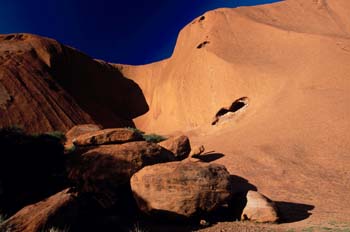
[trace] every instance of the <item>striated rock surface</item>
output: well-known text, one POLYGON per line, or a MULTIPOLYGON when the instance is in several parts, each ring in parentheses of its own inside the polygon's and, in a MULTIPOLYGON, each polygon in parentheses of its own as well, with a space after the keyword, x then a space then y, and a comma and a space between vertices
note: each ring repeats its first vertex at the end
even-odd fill
POLYGON ((108 207, 113 205, 118 198, 118 194, 122 194, 124 188, 128 186, 131 176, 145 166, 159 163, 173 161, 174 157, 171 153, 158 145, 154 143, 150 143, 143 141, 138 142, 131 142, 119 145, 105 145, 94 148, 85 153, 77 158, 71 166, 69 173, 69 177, 77 187, 77 190, 81 193, 87 193, 93 195, 103 207, 108 207))
POLYGON ((155 215, 163 213, 167 215, 181 217, 191 217, 202 213, 211 211, 226 203, 230 195, 230 175, 224 166, 216 164, 209 164, 197 162, 169 162, 171 163, 158 164, 146 167, 137 172, 131 179, 131 187, 135 198, 140 209, 146 213, 155 215))
POLYGON ((182 136, 177 136, 171 137, 166 140, 159 143, 159 145, 168 150, 174 153, 175 157, 175 159, 179 161, 184 159, 187 158, 191 150, 191 147, 189 139, 187 136, 181 135, 182 136))
POLYGON ((10 34, 0 36, 0 126, 21 125, 26 131, 35 133, 58 130, 66 131, 76 124, 97 123, 107 127, 133 126, 132 119, 148 111, 148 106, 140 89, 136 83, 124 77, 117 69, 106 63, 94 60, 80 52, 50 39, 28 34, 10 34))

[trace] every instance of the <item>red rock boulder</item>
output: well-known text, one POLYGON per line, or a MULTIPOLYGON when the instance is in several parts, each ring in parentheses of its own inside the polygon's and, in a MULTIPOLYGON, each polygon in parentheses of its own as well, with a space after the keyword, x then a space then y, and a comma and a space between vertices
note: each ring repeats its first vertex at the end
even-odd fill
POLYGON ((119 190, 129 185, 131 176, 145 166, 165 162, 173 161, 173 155, 167 150, 156 144, 143 141, 133 142, 117 145, 105 145, 94 148, 85 153, 77 158, 71 166, 69 172, 69 177, 76 186, 78 191, 81 193, 87 193, 93 195, 103 207, 107 208, 113 205, 117 201, 119 194, 123 191, 119 190))
POLYGON ((148 214, 157 214, 161 212, 170 215, 182 217, 189 217, 194 216, 203 212, 209 212, 214 210, 227 202, 230 196, 230 174, 223 165, 197 162, 169 162, 171 163, 158 164, 146 167, 141 170, 131 177, 131 188, 140 210, 148 214))
POLYGON ((22 209, 15 214, 0 225, 0 231, 23 232, 40 232, 51 227, 52 224, 59 225, 67 225, 68 221, 71 222, 73 218, 77 215, 77 207, 76 198, 75 194, 69 193, 69 189, 67 189, 54 195, 49 198, 35 204, 27 206, 22 209))
POLYGON ((77 137, 73 140, 73 144, 79 146, 92 146, 96 145, 113 144, 120 144, 133 141, 139 141, 143 140, 142 135, 132 130, 130 130, 126 128, 114 128, 112 129, 107 129, 89 132, 81 135, 77 137))
POLYGON ((274 203, 269 199, 263 195, 258 192, 254 191, 248 191, 246 198, 247 199, 247 203, 243 211, 241 218, 241 220, 248 220, 261 223, 273 223, 277 222, 279 218, 278 216, 277 209, 274 203))
POLYGON ((73 127, 65 134, 66 138, 65 148, 69 148, 73 146, 73 140, 74 140, 79 136, 84 134, 93 132, 97 131, 102 130, 102 127, 98 125, 94 124, 84 124, 80 125, 77 125, 73 127))
POLYGON ((164 141, 159 143, 159 145, 168 150, 174 153, 175 157, 175 159, 179 161, 184 159, 187 158, 191 150, 191 147, 189 139, 187 136, 182 135, 180 136, 171 137, 164 141))

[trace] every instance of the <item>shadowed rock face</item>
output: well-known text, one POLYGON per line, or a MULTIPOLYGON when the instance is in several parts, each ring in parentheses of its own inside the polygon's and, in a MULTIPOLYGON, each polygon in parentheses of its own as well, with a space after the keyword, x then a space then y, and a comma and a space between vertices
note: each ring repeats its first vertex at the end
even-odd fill
POLYGON ((71 224, 76 217, 77 211, 76 195, 69 193, 69 189, 65 189, 49 198, 32 205, 27 206, 22 209, 6 221, 0 226, 0 231, 6 231, 19 232, 24 231, 31 232, 44 231, 47 227, 45 226, 52 224, 56 224, 61 225, 70 222, 71 224))
POLYGON ((0 126, 22 125, 28 132, 44 132, 54 130, 60 130, 65 131, 77 124, 92 123, 98 123, 105 127, 116 127, 133 125, 132 119, 148 111, 148 107, 141 90, 135 82, 126 78, 115 68, 105 63, 97 61, 71 48, 62 45, 56 41, 49 39, 27 34, 14 34, 12 35, 0 35, 0 126))
POLYGON ((85 124, 83 125, 79 125, 75 126, 68 131, 67 132, 65 135, 66 137, 66 141, 65 146, 67 149, 72 148, 73 144, 73 142, 77 137, 90 132, 98 131, 102 129, 101 126, 93 124, 85 124))
POLYGON ((64 150, 61 139, 45 134, 32 136, 25 134, 18 130, 12 129, 0 129, 0 145, 1 149, 0 156, 0 209, 5 215, 10 215, 25 205, 30 204, 49 196, 54 193, 64 188, 66 184, 64 163, 65 164, 64 150))

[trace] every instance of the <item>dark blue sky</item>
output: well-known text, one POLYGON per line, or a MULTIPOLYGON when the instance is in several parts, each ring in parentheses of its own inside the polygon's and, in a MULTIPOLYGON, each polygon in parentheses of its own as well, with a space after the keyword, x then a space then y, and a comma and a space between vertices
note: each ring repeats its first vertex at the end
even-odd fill
POLYGON ((25 32, 37 34, 53 38, 78 49, 93 57, 116 63, 135 64, 142 64, 160 60, 169 57, 172 53, 179 30, 192 20, 207 11, 221 7, 235 7, 241 5, 253 5, 274 2, 278 0, 0 0, 0 34, 20 32, 25 32))

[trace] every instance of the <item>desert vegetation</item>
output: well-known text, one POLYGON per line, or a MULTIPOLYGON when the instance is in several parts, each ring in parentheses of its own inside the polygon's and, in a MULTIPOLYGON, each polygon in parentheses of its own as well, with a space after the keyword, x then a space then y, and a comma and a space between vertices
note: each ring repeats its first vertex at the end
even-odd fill
POLYGON ((62 229, 54 227, 52 227, 48 229, 44 229, 40 232, 69 232, 69 229, 68 228, 62 229))
POLYGON ((127 129, 133 131, 138 134, 142 136, 145 141, 150 142, 158 143, 163 141, 167 139, 167 138, 161 135, 153 133, 147 134, 139 129, 131 127, 127 127, 127 129))
POLYGON ((6 216, 4 214, 0 214, 0 225, 6 220, 6 216))

